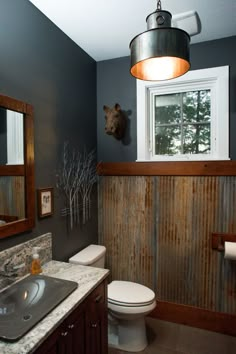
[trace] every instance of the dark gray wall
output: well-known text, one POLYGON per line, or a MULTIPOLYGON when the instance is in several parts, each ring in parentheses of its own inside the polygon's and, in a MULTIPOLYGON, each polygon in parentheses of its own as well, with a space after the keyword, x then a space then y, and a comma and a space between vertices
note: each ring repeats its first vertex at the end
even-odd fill
POLYGON ((62 200, 55 186, 55 177, 64 141, 68 140, 75 148, 82 149, 85 145, 88 150, 96 147, 96 62, 90 57, 43 15, 27 0, 0 0, 0 93, 25 101, 33 105, 34 109, 35 143, 35 158, 36 188, 54 187, 55 197, 55 209, 54 216, 40 220, 36 216, 36 227, 32 232, 26 233, 0 240, 0 250, 4 249, 47 232, 53 232, 53 253, 54 259, 65 260, 74 253, 89 243, 97 241, 97 215, 96 190, 93 197, 94 205, 91 220, 83 227, 78 227, 68 234, 65 219, 60 217, 60 210, 62 206, 62 200))
POLYGON ((136 81, 129 73, 129 57, 125 57, 116 59, 98 62, 97 65, 97 141, 98 161, 115 161, 135 161, 137 157, 136 150, 137 143, 136 130, 136 81), (103 110, 103 105, 114 106, 115 103, 119 103, 122 109, 127 113, 128 123, 128 127, 124 141, 122 140, 117 140, 112 136, 106 134, 104 130, 105 124, 105 113, 103 110))
MULTIPOLYGON (((132 78, 129 72, 129 57, 122 58, 99 62, 97 65, 97 127, 98 161, 135 161, 137 157, 136 124, 136 80, 132 78), (130 119, 130 126, 131 140, 128 145, 124 145, 122 141, 117 141, 111 136, 106 135, 104 131, 104 113, 102 108, 104 104, 111 106, 117 101, 125 111, 131 110, 130 119)), ((191 68, 193 70, 226 65, 230 65, 230 153, 231 159, 236 160, 236 143, 234 138, 236 129, 236 102, 235 98, 236 94, 236 36, 228 38, 191 45, 191 68)))

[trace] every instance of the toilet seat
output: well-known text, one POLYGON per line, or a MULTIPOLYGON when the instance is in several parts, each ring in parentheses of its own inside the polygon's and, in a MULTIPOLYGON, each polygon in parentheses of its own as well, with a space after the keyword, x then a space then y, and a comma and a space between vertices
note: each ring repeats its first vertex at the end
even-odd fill
POLYGON ((128 281, 112 281, 108 286, 108 303, 118 306, 127 307, 140 307, 152 305, 155 300, 155 296, 154 292, 150 289, 143 285, 128 281))

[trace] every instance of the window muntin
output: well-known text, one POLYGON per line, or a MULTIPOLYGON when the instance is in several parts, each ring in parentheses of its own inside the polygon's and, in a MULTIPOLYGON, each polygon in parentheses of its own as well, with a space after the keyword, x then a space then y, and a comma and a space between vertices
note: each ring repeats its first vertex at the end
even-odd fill
POLYGON ((211 90, 204 90, 191 91, 162 95, 155 95, 154 100, 154 117, 153 121, 154 125, 153 129, 154 133, 153 139, 154 151, 154 155, 163 155, 202 154, 209 154, 211 147, 211 136, 210 132, 211 126, 211 90))

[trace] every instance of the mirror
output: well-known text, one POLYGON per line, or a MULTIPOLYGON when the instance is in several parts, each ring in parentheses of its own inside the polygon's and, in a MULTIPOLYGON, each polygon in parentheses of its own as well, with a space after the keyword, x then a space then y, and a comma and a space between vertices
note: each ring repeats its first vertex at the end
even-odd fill
POLYGON ((6 237, 32 229, 35 223, 35 207, 34 170, 34 152, 33 129, 33 110, 32 106, 26 103, 6 96, 0 95, 0 238, 6 237))
POLYGON ((0 165, 13 165, 24 164, 24 144, 23 119, 24 117, 22 113, 16 112, 0 107, 0 165))

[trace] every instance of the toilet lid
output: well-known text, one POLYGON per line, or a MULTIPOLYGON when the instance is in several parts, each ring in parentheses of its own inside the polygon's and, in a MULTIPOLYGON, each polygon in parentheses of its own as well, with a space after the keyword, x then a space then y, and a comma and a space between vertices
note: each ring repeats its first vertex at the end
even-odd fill
POLYGON ((150 289, 143 285, 128 281, 112 281, 108 286, 108 302, 119 305, 128 306, 142 306, 151 304, 155 298, 155 293, 150 289))

